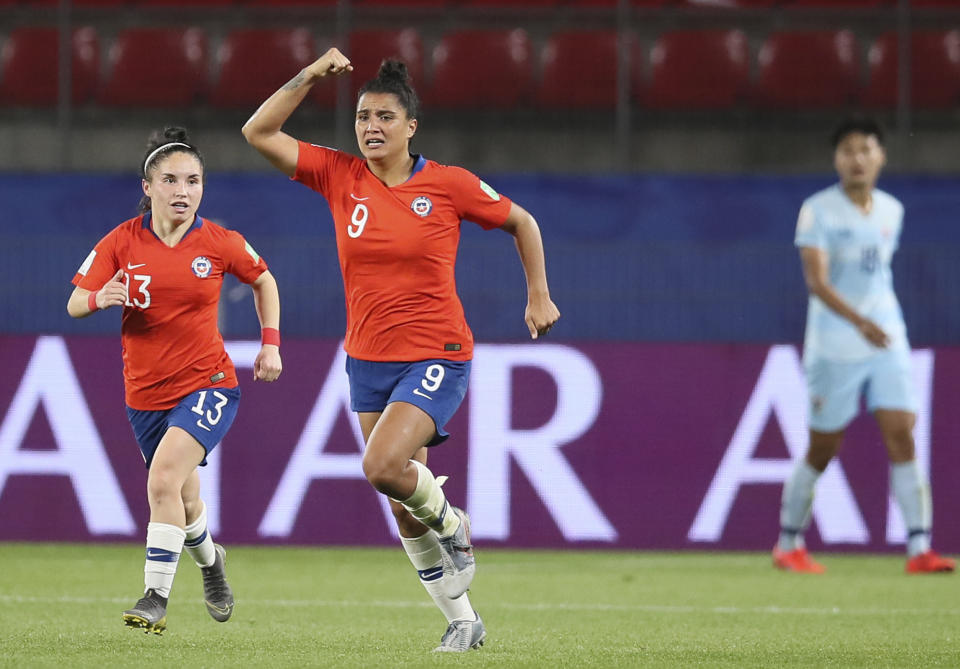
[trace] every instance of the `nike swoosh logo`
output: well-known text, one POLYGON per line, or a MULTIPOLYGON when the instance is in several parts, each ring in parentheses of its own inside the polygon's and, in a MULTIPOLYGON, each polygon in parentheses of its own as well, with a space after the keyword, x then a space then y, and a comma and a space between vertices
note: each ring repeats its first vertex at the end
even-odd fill
POLYGON ((205 600, 205 604, 206 604, 208 608, 212 609, 217 612, 223 614, 229 613, 232 608, 232 605, 229 605, 222 608, 213 603, 208 600, 205 600))
POLYGON ((147 551, 147 558, 150 559, 160 557, 165 555, 165 553, 161 552, 157 552, 147 551))
POLYGON ((128 262, 127 267, 127 269, 133 270, 134 269, 142 267, 146 265, 146 263, 137 264, 135 265, 128 262))
POLYGON ((428 400, 432 400, 432 397, 422 392, 419 388, 415 388, 412 393, 419 395, 428 399, 428 400))
POLYGON ((358 197, 356 196, 352 193, 350 193, 351 198, 352 198, 357 201, 365 201, 369 199, 369 197, 358 197))

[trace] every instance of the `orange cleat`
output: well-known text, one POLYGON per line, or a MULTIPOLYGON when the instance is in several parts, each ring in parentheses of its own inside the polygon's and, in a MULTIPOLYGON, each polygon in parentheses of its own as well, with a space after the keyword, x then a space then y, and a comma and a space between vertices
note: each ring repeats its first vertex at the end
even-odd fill
POLYGON ((774 546, 772 553, 773 563, 775 567, 779 569, 801 573, 809 573, 820 574, 825 572, 826 568, 822 565, 814 561, 810 556, 805 547, 798 548, 791 551, 782 551, 778 546, 774 546))
POLYGON ((909 558, 906 564, 906 573, 949 573, 955 571, 956 563, 954 559, 946 558, 942 557, 933 550, 927 551, 909 558))

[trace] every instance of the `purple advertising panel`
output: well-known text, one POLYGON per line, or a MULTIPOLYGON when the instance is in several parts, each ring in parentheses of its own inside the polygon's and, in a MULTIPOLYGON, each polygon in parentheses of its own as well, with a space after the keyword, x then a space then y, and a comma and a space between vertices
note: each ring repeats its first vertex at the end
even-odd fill
MULTIPOLYGON (((469 510, 477 544, 522 547, 605 547, 623 549, 769 549, 776 539, 781 484, 806 446, 806 393, 798 351, 792 346, 540 342, 477 345, 468 397, 448 428, 453 437, 429 453, 431 470, 451 477, 445 488, 451 501, 469 510)), ((256 342, 228 342, 228 349, 239 371, 243 396, 235 424, 201 473, 212 530, 226 543, 390 544, 396 535, 387 506, 362 477, 360 433, 350 409, 343 354, 337 340, 296 340, 283 343, 284 374, 275 384, 253 383, 251 366, 259 346, 256 342)), ((145 492, 146 472, 125 416, 118 338, 0 337, 0 361, 5 375, 0 387, 0 540, 141 540, 148 517, 145 492)), ((885 450, 870 416, 861 416, 850 426, 845 446, 818 483, 808 544, 819 550, 901 551, 905 532, 898 510, 890 500, 885 450)), ((960 411, 960 349, 914 350, 913 376, 920 408, 915 433, 919 463, 931 474, 936 547, 945 552, 960 552, 960 525, 950 519, 960 504, 960 411)))

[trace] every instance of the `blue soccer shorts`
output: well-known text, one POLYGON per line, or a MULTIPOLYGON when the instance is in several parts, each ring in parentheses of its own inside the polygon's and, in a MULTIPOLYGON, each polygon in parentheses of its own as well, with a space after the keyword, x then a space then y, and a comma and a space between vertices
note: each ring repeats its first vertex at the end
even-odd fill
POLYGON ((169 427, 176 426, 186 431, 198 441, 205 451, 201 465, 207 465, 206 457, 224 437, 235 419, 241 394, 239 387, 233 388, 209 388, 196 391, 186 396, 174 407, 164 410, 138 410, 127 407, 127 414, 148 469, 161 440, 169 427))
POLYGON ((443 428, 459 407, 467 391, 471 362, 436 359, 413 362, 380 362, 360 360, 347 356, 346 369, 349 378, 351 409, 356 412, 382 412, 389 403, 400 401, 410 403, 420 408, 433 419, 436 429, 434 437, 426 446, 434 446, 446 440, 450 435, 443 428))
POLYGON ((834 432, 844 429, 858 413, 861 394, 865 397, 868 410, 872 412, 879 409, 898 410, 916 412, 916 403, 912 382, 910 352, 906 349, 881 351, 864 360, 850 362, 827 360, 819 358, 804 361, 804 365, 810 401, 808 419, 810 429, 823 432, 834 432))

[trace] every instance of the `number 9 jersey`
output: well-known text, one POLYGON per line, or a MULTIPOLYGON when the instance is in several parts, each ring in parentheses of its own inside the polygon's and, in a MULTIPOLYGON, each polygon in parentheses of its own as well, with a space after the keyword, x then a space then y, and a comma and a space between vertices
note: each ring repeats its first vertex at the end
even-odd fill
POLYGON ((361 360, 407 362, 435 359, 463 361, 472 359, 473 340, 456 290, 454 269, 462 219, 468 219, 489 230, 504 224, 513 204, 471 173, 459 167, 445 166, 416 155, 413 172, 407 181, 392 188, 385 185, 370 170, 363 159, 332 149, 299 142, 298 164, 293 179, 322 194, 328 202, 335 223, 338 254, 345 289, 347 328, 344 348, 351 357, 361 360))
MULTIPOLYGON (((830 284, 855 311, 877 324, 890 338, 890 349, 908 349, 906 330, 900 306, 894 292, 890 262, 897 248, 903 220, 903 206, 896 198, 878 189, 873 189, 873 205, 869 214, 864 214, 847 196, 838 184, 810 196, 801 208, 796 229, 795 246, 819 248, 828 254, 830 284)), ((815 296, 810 295, 803 357, 845 361, 863 360, 878 352, 851 323, 834 312, 815 296)))
POLYGON ((217 325, 219 296, 224 274, 229 272, 245 283, 253 283, 268 267, 240 234, 197 216, 193 225, 175 246, 169 247, 158 238, 151 228, 150 214, 146 213, 119 225, 98 242, 74 276, 72 284, 96 292, 122 268, 128 296, 122 311, 122 352, 127 406, 137 410, 160 410, 174 407, 184 397, 201 388, 232 388, 238 385, 235 369, 225 350, 217 325))

